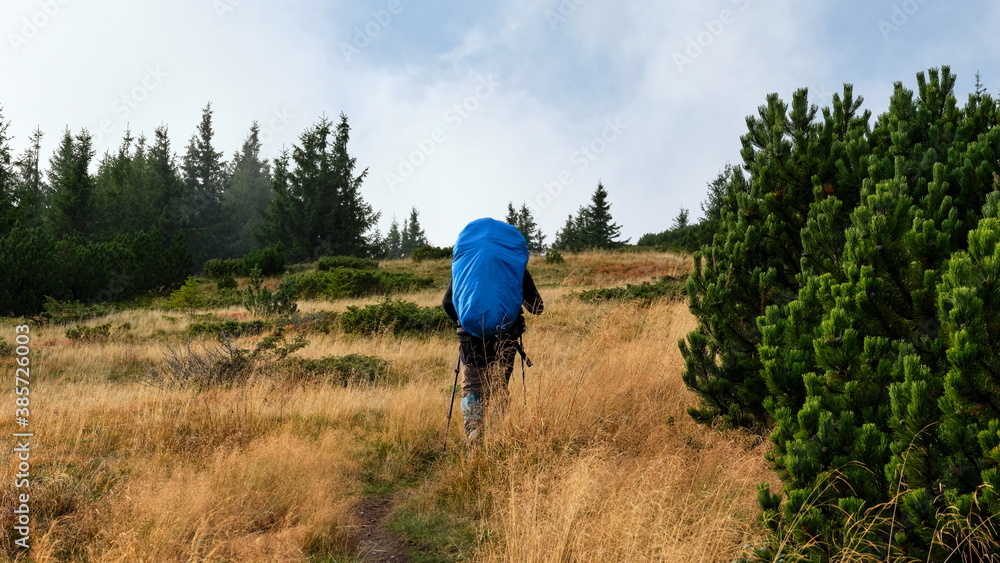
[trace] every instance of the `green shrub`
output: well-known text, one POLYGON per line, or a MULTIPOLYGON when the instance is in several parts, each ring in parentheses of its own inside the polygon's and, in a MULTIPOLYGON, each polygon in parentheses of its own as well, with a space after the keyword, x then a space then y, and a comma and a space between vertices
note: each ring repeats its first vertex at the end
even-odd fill
POLYGON ((377 295, 384 295, 426 288, 434 285, 433 279, 404 272, 400 273, 388 272, 380 270, 362 270, 343 268, 337 268, 332 270, 308 272, 287 275, 282 282, 282 286, 287 286, 303 299, 336 299, 377 295))
POLYGON ((576 295, 581 301, 588 302, 610 301, 614 300, 627 301, 652 301, 663 298, 670 300, 676 300, 682 298, 685 294, 684 284, 686 280, 670 276, 663 276, 660 280, 653 282, 644 282, 640 284, 628 284, 624 287, 604 288, 583 291, 576 295))
POLYGON ((86 242, 76 237, 54 238, 42 228, 27 229, 16 227, 0 238, 0 306, 0 315, 11 316, 36 315, 42 311, 47 297, 62 301, 105 302, 120 301, 179 284, 188 272, 189 262, 182 237, 177 236, 169 247, 164 247, 161 235, 155 231, 120 234, 108 241, 86 242))
POLYGON ((0 358, 6 358, 11 357, 15 355, 16 348, 5 340, 0 337, 0 358))
POLYGON ((244 259, 230 258, 228 259, 213 259, 206 261, 203 267, 203 273, 206 278, 218 280, 221 279, 237 277, 245 277, 248 272, 244 259))
POLYGON ((280 242, 262 249, 256 249, 251 251, 243 257, 247 277, 255 267, 261 270, 262 275, 267 276, 276 276, 282 274, 285 270, 286 260, 284 254, 283 246, 280 242))
POLYGON ((322 256, 316 262, 316 269, 322 271, 327 271, 339 268, 357 269, 361 270, 376 269, 379 262, 373 259, 348 256, 322 256))
POLYGON ((126 335, 132 328, 131 323, 124 323, 112 329, 112 322, 91 327, 84 325, 78 325, 65 331, 65 335, 68 339, 78 341, 88 341, 93 342, 110 340, 114 337, 118 337, 126 335))
POLYGON ((218 289, 218 285, 194 276, 190 276, 184 285, 170 294, 162 303, 162 308, 191 312, 200 309, 229 307, 241 305, 243 301, 242 293, 235 289, 218 289))
POLYGON ((103 303, 85 304, 78 301, 59 301, 47 296, 44 306, 42 317, 52 322, 60 324, 71 322, 80 322, 107 315, 118 310, 114 306, 103 303))
POLYGON ((229 290, 237 289, 238 285, 236 279, 232 276, 225 277, 216 279, 216 288, 218 291, 229 290))
POLYGON ((294 358, 286 358, 282 364, 290 370, 294 379, 327 382, 345 386, 355 384, 366 383, 371 384, 384 382, 390 374, 390 363, 382 358, 357 354, 351 354, 340 357, 327 357, 316 359, 294 358))
POLYGON ((218 280, 233 277, 247 277, 254 268, 259 268, 264 276, 272 276, 282 274, 285 268, 285 259, 280 243, 266 248, 253 250, 241 258, 214 259, 206 261, 203 267, 203 273, 206 278, 218 280))
POLYGON ((562 255, 558 250, 553 249, 545 253, 544 259, 545 264, 559 264, 564 263, 564 259, 562 255))
POLYGON ((981 89, 961 108, 954 92, 956 77, 946 67, 919 74, 917 93, 896 82, 887 112, 872 123, 848 84, 821 113, 803 88, 786 104, 774 93, 748 122, 743 144, 744 165, 734 169, 725 186, 717 234, 694 258, 694 271, 686 288, 698 326, 680 346, 687 366, 682 378, 702 399, 695 418, 746 426, 768 435, 773 447, 767 457, 782 485, 777 494, 763 484, 758 499, 770 535, 753 558, 760 561, 818 561, 861 560, 902 561, 989 560, 1000 543, 1000 388, 996 385, 1000 366, 1000 192, 996 191, 1000 170, 1000 104, 981 89))
POLYGON ((226 337, 235 338, 256 335, 263 333, 268 327, 269 323, 262 320, 243 321, 231 320, 216 322, 194 323, 189 326, 188 331, 194 336, 210 335, 216 337, 226 337))
POLYGON ((244 293, 242 303, 250 313, 259 316, 285 316, 294 314, 297 309, 297 292, 293 286, 282 283, 275 294, 263 287, 263 277, 260 269, 255 267, 251 272, 250 279, 250 285, 244 293))
POLYGON ((172 292, 166 303, 166 307, 178 310, 192 310, 206 307, 206 298, 200 288, 201 284, 200 280, 194 276, 189 276, 184 285, 172 292))
POLYGON ((364 307, 349 306, 339 318, 340 327, 345 333, 358 334, 375 334, 383 332, 391 332, 396 335, 413 334, 423 334, 447 330, 453 328, 454 324, 441 307, 420 307, 416 303, 394 300, 387 300, 381 303, 364 307))
POLYGON ((452 257, 453 247, 437 247, 429 245, 427 245, 414 249, 411 254, 411 258, 416 262, 421 262, 425 260, 434 260, 451 259, 452 257))

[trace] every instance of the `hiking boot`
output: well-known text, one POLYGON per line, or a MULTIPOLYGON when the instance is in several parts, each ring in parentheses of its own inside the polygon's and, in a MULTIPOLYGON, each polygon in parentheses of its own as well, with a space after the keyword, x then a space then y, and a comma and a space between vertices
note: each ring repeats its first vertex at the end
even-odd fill
POLYGON ((468 445, 471 447, 481 442, 483 430, 483 405, 480 396, 473 393, 471 393, 462 398, 461 407, 463 415, 464 425, 468 445))
POLYGON ((474 447, 481 443, 482 435, 482 428, 475 428, 467 432, 467 443, 470 448, 474 447))

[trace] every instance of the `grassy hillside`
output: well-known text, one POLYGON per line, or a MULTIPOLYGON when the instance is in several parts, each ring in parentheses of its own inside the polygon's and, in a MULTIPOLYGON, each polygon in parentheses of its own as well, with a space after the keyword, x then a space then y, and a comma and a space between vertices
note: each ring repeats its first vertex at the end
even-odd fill
MULTIPOLYGON (((323 333, 305 322, 284 320, 287 340, 301 333, 309 343, 291 356, 312 359, 360 354, 390 361, 390 374, 371 383, 349 385, 300 377, 276 362, 256 370, 246 383, 203 390, 154 384, 148 373, 165 369, 169 359, 218 349, 211 335, 192 337, 188 327, 209 318, 251 320, 239 306, 183 313, 146 309, 116 313, 84 322, 89 327, 112 324, 108 336, 68 339, 65 325, 32 323, 31 423, 39 441, 32 444, 31 503, 33 557, 38 561, 337 561, 358 558, 358 503, 366 497, 387 496, 396 504, 389 527, 406 538, 416 560, 532 561, 731 561, 758 537, 756 483, 773 480, 762 457, 766 446, 693 423, 684 410, 696 401, 680 380, 682 362, 675 344, 695 323, 682 301, 583 302, 574 296, 581 290, 643 282, 686 272, 691 261, 679 255, 588 253, 551 265, 534 258, 530 266, 546 303, 545 315, 529 318, 524 347, 535 362, 522 383, 519 366, 511 382, 511 399, 505 417, 490 419, 483 448, 470 457, 465 450, 457 404, 445 454, 441 453, 457 346, 453 335, 442 333, 405 337, 347 335, 334 325, 323 333)), ((440 303, 449 263, 399 261, 381 267, 435 278, 438 287, 395 297, 430 307, 440 303)), ((380 302, 381 297, 299 303, 300 316, 380 302)), ((16 466, 3 463, 2 525, 11 530, 16 466)), ((24 556, 7 533, 0 546, 8 557, 24 556)), ((235 339, 235 346, 252 351, 263 335, 235 339)), ((15 320, 0 324, 0 337, 13 341, 15 320)), ((8 385, 0 399, 10 406, 16 397, 8 385)))

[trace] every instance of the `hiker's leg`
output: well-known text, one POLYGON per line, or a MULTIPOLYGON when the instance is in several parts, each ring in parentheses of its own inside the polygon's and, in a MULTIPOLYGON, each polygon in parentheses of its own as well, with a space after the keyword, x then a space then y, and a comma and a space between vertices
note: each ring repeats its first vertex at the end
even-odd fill
POLYGON ((483 378, 481 370, 471 365, 463 364, 463 395, 461 406, 467 442, 472 445, 481 441, 483 430, 484 404, 483 378))
POLYGON ((485 376, 486 368, 478 366, 484 363, 485 357, 481 342, 476 339, 463 339, 460 345, 460 354, 463 379, 463 397, 461 403, 464 425, 467 441, 470 446, 481 441, 483 430, 483 420, 485 404, 489 391, 487 380, 485 376))
POLYGON ((491 400, 491 409, 498 418, 504 416, 509 400, 509 379, 513 370, 516 351, 508 340, 497 340, 492 355, 488 378, 491 400))

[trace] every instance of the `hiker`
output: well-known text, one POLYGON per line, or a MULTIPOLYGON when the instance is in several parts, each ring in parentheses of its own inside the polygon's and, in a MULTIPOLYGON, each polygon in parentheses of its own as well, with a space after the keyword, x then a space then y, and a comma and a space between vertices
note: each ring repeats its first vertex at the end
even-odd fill
POLYGON ((452 280, 443 298, 443 309, 456 324, 459 341, 459 361, 463 377, 461 406, 467 442, 471 447, 482 439, 484 409, 492 399, 501 413, 507 397, 507 385, 514 366, 515 355, 519 353, 526 364, 531 365, 524 352, 520 339, 526 327, 521 305, 533 314, 542 314, 543 302, 526 267, 529 255, 524 237, 515 227, 507 223, 484 217, 469 223, 460 234, 453 249, 452 280))

